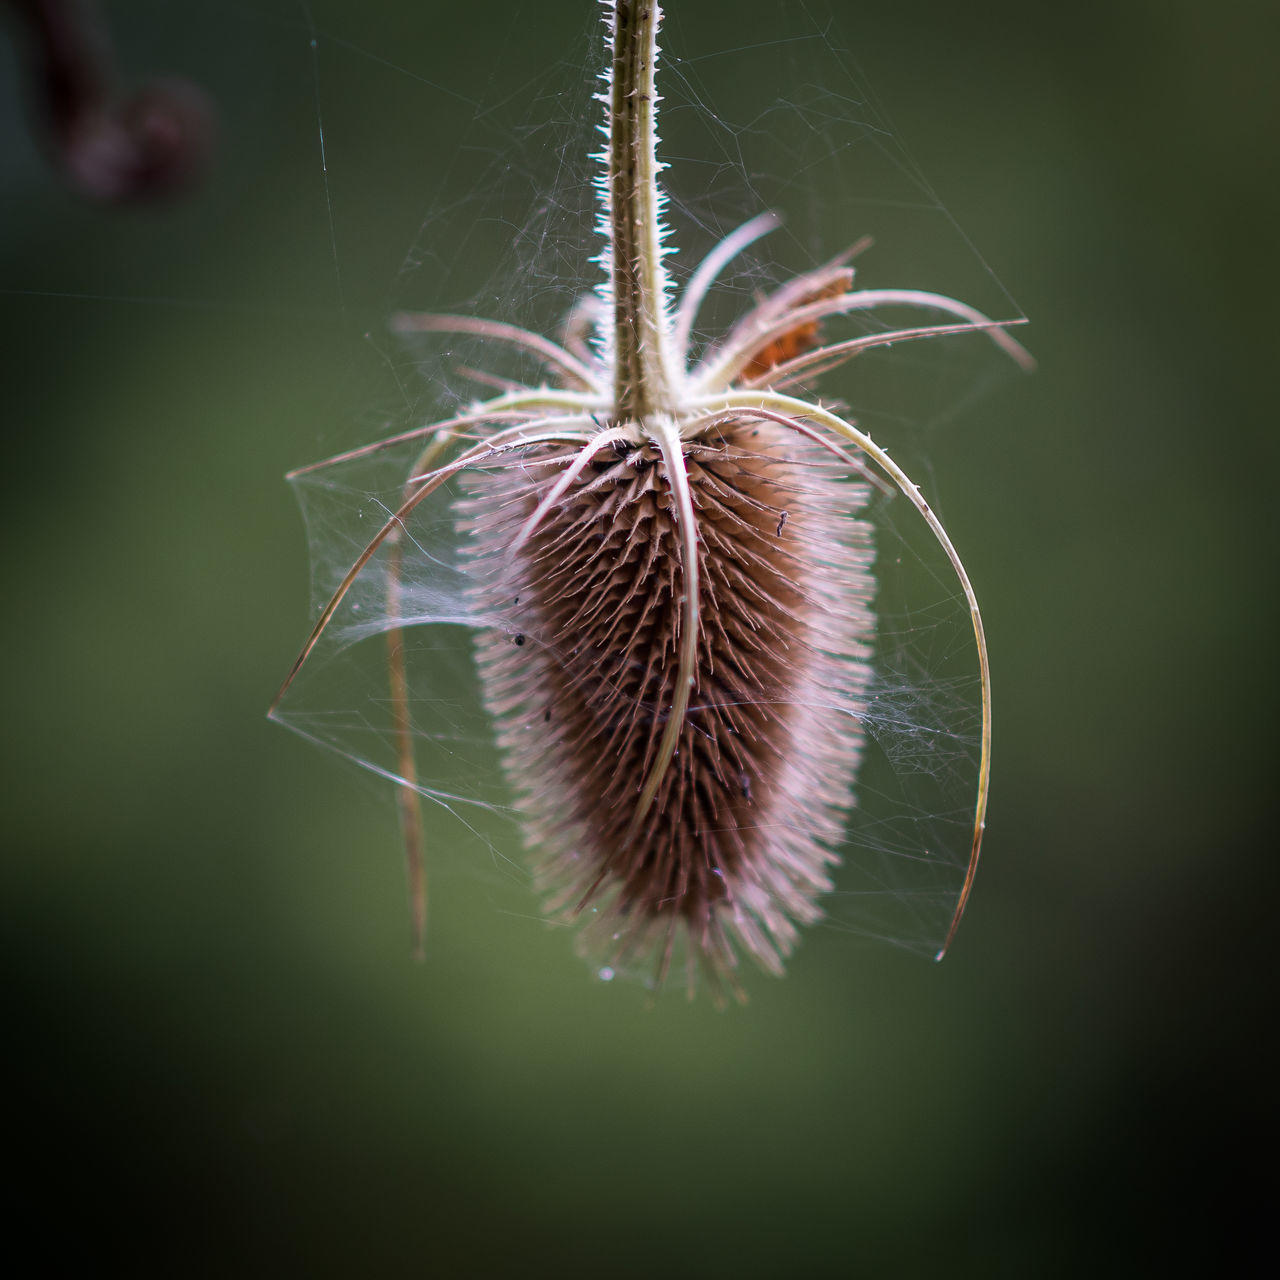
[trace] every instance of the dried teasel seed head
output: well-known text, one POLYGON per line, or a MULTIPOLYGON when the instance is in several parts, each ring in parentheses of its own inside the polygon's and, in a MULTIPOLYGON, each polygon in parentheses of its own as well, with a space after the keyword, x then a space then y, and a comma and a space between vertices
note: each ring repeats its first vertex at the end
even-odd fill
MULTIPOLYGON (((762 212, 715 245, 675 298, 663 263, 667 250, 656 126, 659 6, 648 0, 604 0, 608 57, 599 99, 606 115, 599 181, 602 284, 570 314, 561 342, 510 324, 460 315, 398 315, 401 334, 465 334, 517 351, 541 365, 541 380, 522 384, 475 369, 469 375, 501 391, 459 413, 293 473, 316 480, 405 444, 417 454, 386 517, 342 576, 273 704, 272 714, 331 744, 350 721, 363 727, 390 709, 394 765, 363 760, 398 782, 418 949, 425 929, 427 890, 419 793, 441 796, 417 762, 433 732, 419 728, 405 636, 408 627, 469 623, 483 689, 538 880, 552 915, 583 922, 583 948, 611 966, 652 969, 660 979, 681 952, 691 993, 702 974, 715 992, 739 991, 734 972, 743 955, 779 973, 803 925, 816 919, 847 840, 870 676, 873 584, 871 530, 859 517, 871 486, 904 498, 940 546, 959 584, 976 648, 981 704, 971 842, 941 950, 951 941, 972 885, 984 828, 990 760, 990 680, 982 621, 973 587, 949 536, 914 482, 873 438, 806 391, 815 379, 873 347, 979 330, 1026 368, 1033 362, 998 322, 955 299, 915 289, 857 289, 851 262, 863 243, 758 298, 724 335, 703 345, 692 337, 701 302, 724 267, 779 222, 762 212), (385 612, 351 627, 360 635, 385 630, 390 695, 354 717, 290 716, 283 702, 313 655, 345 644, 338 621, 348 595, 371 578, 385 612), (406 590, 406 556, 430 577, 452 561, 417 541, 417 524, 455 479, 463 495, 451 513, 462 539, 459 599, 441 612, 428 581, 418 608, 406 590), (884 308, 933 310, 945 320, 827 339, 826 325, 884 308)), ((910 845, 905 858, 934 868, 934 851, 910 845)))
POLYGON ((691 990, 699 967, 717 989, 732 972, 740 951, 777 974, 797 939, 797 926, 816 920, 851 804, 861 739, 857 712, 867 684, 872 595, 870 526, 852 517, 867 492, 814 443, 775 424, 743 417, 684 449, 698 545, 701 621, 693 690, 674 756, 637 831, 630 824, 674 698, 686 584, 671 478, 656 446, 621 439, 597 453, 522 543, 519 533, 578 452, 547 446, 521 463, 473 475, 462 513, 479 613, 513 618, 522 647, 501 629, 479 633, 476 648, 485 698, 525 824, 526 841, 551 912, 565 919, 591 913, 582 946, 612 966, 655 965, 661 976, 677 949, 684 952, 691 990))

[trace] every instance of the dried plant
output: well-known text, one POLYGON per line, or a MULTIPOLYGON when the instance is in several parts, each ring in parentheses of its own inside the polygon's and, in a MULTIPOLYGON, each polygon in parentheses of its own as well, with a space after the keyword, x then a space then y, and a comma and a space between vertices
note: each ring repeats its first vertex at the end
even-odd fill
POLYGON ((692 992, 699 974, 732 990, 739 953, 779 974, 802 926, 818 918, 854 798, 873 625, 872 529, 855 514, 873 487, 908 498, 941 545, 960 582, 976 639, 982 693, 981 742, 971 855, 943 951, 964 911, 983 835, 990 753, 989 670, 978 605, 965 570, 942 525, 900 466, 849 420, 793 391, 872 347, 980 329, 1019 362, 1029 359, 999 324, 953 298, 912 290, 855 290, 851 262, 861 245, 765 295, 696 360, 690 342, 699 307, 721 270, 777 223, 760 214, 716 245, 673 302, 664 263, 665 237, 655 133, 659 8, 648 0, 605 3, 610 59, 600 96, 607 125, 599 178, 603 284, 571 314, 560 342, 499 322, 447 315, 399 315, 399 332, 468 334, 536 358, 550 381, 538 387, 499 382, 501 393, 453 417, 342 456, 339 462, 418 438, 425 444, 394 509, 341 579, 279 696, 283 697, 357 580, 383 555, 399 789, 419 945, 425 924, 423 852, 402 602, 402 556, 415 510, 459 476, 457 512, 471 615, 504 622, 476 628, 474 658, 547 909, 558 918, 590 917, 583 945, 612 964, 652 964, 660 981, 681 942, 692 992), (935 310, 950 321, 824 342, 823 326, 839 317, 889 306, 935 310))

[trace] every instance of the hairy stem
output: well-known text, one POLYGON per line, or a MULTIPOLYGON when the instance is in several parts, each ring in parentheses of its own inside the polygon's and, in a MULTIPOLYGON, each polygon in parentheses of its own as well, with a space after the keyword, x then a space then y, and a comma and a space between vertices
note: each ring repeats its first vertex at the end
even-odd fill
POLYGON ((615 356, 614 411, 619 420, 638 422, 671 409, 671 382, 667 352, 667 292, 660 237, 661 198, 657 182, 655 65, 661 10, 654 0, 617 0, 611 16, 611 65, 608 113, 606 232, 609 246, 615 356))

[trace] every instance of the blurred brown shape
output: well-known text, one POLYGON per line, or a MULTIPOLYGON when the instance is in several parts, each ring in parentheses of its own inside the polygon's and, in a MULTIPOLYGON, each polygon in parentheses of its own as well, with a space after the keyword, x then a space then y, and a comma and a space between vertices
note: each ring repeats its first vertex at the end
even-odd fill
POLYGON ((131 203, 175 196, 189 189, 207 168, 216 133, 216 113, 210 98, 194 83, 175 77, 157 77, 129 97, 118 98, 118 70, 107 28, 95 0, 12 0, 12 6, 29 31, 27 54, 34 113, 64 173, 82 195, 109 203, 131 203))

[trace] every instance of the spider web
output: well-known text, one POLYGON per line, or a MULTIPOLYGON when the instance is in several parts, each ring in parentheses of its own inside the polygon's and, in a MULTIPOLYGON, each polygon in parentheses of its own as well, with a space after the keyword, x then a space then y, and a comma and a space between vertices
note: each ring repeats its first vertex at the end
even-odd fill
MULTIPOLYGON (((781 214, 783 226, 728 266, 700 313, 695 348, 721 334, 757 295, 869 234, 875 243, 856 259, 859 285, 941 291, 1006 320, 1019 312, 963 236, 887 123, 837 32, 806 5, 763 10, 744 46, 727 51, 683 9, 670 15, 662 36, 660 154, 667 163, 672 280, 677 290, 717 240, 765 208, 781 214)), ((420 222, 394 278, 387 307, 486 317, 556 336, 576 302, 597 284, 593 150, 598 149, 596 90, 603 45, 596 12, 586 4, 541 20, 521 9, 505 41, 489 49, 484 83, 450 81, 448 49, 438 49, 439 65, 403 65, 373 34, 347 40, 339 17, 313 5, 310 20, 318 63, 317 123, 333 137, 339 104, 369 77, 387 79, 430 111, 435 154, 420 222), (535 60, 526 44, 558 51, 535 60)), ((975 647, 965 602, 945 557, 906 500, 877 497, 863 514, 875 524, 877 590, 874 671, 866 707, 856 709, 867 737, 856 798, 821 928, 934 955, 944 937, 966 875, 978 775, 980 696, 975 647)), ((473 666, 472 645, 478 627, 521 635, 518 614, 477 615, 453 508, 464 481, 455 477, 415 510, 401 545, 403 585, 397 612, 388 610, 389 543, 359 575, 276 715, 291 728, 391 780, 399 776, 387 672, 387 631, 404 622, 420 792, 428 799, 428 875, 445 861, 487 878, 500 902, 527 916, 529 886, 520 853, 520 819, 505 786, 473 666)), ((936 436, 1012 370, 980 334, 870 351, 817 385, 904 467, 939 508, 930 460, 936 436)), ((374 327, 368 341, 373 384, 351 437, 323 442, 331 452, 416 430, 494 392, 472 372, 536 384, 543 372, 520 352, 469 336, 420 335, 403 342, 374 327)), ((425 442, 418 438, 302 473, 295 480, 310 545, 313 619, 399 503, 425 442)), ((357 258, 334 187, 351 188, 340 149, 329 147, 325 201, 339 277, 357 258)), ((867 313, 829 323, 825 336, 842 338, 931 320, 900 311, 867 313)))

